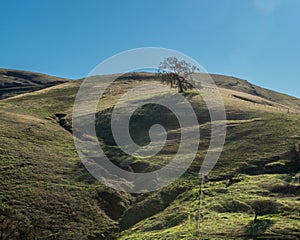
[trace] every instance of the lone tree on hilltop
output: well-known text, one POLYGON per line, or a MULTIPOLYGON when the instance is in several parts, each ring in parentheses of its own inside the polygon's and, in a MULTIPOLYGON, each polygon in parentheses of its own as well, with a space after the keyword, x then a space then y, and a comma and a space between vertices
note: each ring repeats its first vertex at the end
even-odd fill
POLYGON ((268 214, 276 213, 278 212, 279 204, 271 200, 254 200, 251 205, 253 210, 254 210, 255 215, 254 220, 255 223, 257 221, 257 217, 260 216, 268 214))
POLYGON ((189 82, 193 80, 192 76, 194 72, 199 71, 199 68, 192 64, 187 62, 184 60, 179 60, 175 57, 169 57, 164 59, 164 61, 160 62, 158 69, 158 76, 161 81, 162 82, 168 84, 172 87, 176 87, 178 88, 178 92, 181 93, 188 89, 192 89, 193 85, 189 82))

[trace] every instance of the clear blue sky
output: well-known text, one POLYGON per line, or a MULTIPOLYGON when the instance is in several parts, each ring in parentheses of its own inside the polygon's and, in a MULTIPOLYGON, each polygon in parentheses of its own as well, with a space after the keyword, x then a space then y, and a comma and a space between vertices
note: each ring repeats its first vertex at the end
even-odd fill
POLYGON ((243 78, 258 85, 300 97, 300 1, 296 0, 179 0, 126 0, 113 1, 105 0, 84 1, 66 0, 36 1, 1 1, 0 30, 0 67, 35 71, 74 79, 86 76, 92 68, 105 59, 121 51, 139 47, 163 47, 178 50, 197 60, 208 72, 224 74, 243 78))

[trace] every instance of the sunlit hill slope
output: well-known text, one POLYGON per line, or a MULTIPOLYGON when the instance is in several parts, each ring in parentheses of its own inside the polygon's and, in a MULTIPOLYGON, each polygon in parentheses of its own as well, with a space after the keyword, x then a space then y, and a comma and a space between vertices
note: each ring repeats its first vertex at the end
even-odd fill
MULTIPOLYGON (((145 194, 131 194, 111 189, 100 183, 89 174, 80 161, 73 142, 71 116, 75 97, 82 80, 73 81, 41 75, 28 77, 25 73, 11 70, 0 70, 0 89, 1 97, 0 106, 0 196, 1 200, 0 215, 0 231, 1 239, 200 239, 245 239, 249 238, 280 239, 300 239, 300 186, 299 182, 300 158, 299 146, 300 140, 300 99, 261 88, 241 79, 219 75, 211 75, 217 85, 223 99, 227 116, 227 133, 225 146, 217 165, 205 180, 201 205, 199 210, 199 183, 198 172, 206 152, 210 137, 210 118, 203 99, 195 90, 190 90, 183 94, 192 104, 198 117, 201 136, 201 142, 196 158, 186 173, 171 185, 156 192, 145 194), (258 220, 253 223, 255 208, 253 203, 258 200, 269 200, 279 208, 275 211, 258 216, 258 220), (200 228, 195 230, 200 210, 200 228)), ((115 143, 110 130, 110 119, 112 110, 120 97, 129 90, 143 83, 160 84, 152 73, 135 73, 122 76, 107 89, 98 106, 97 118, 95 123, 100 144, 109 158, 118 166, 129 171, 144 172, 155 170, 167 163, 176 152, 180 143, 180 130, 172 113, 150 105, 140 108, 133 117, 130 132, 137 143, 142 144, 149 142, 148 127, 156 121, 166 126, 168 133, 168 142, 159 154, 149 159, 135 158, 124 154, 115 143)), ((147 96, 143 95, 141 98, 153 97, 162 93, 152 92, 147 96)), ((112 76, 98 76, 100 85, 102 80, 112 76)), ((202 79, 208 76, 198 74, 196 78, 202 79)), ((170 93, 176 93, 176 89, 170 89, 170 93)))

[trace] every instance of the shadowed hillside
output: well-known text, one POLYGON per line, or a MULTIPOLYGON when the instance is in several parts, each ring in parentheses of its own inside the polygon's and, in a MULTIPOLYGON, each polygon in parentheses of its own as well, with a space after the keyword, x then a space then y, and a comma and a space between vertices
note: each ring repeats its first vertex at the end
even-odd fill
POLYGON ((68 79, 50 76, 45 74, 31 72, 25 71, 6 69, 0 68, 0 99, 1 99, 17 95, 18 94, 35 91, 41 89, 59 84, 66 82, 68 79))

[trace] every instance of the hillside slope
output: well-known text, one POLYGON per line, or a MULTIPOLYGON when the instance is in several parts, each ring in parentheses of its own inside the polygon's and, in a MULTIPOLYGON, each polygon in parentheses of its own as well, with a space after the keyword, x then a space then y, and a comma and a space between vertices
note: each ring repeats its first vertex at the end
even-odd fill
POLYGON ((0 68, 0 99, 2 99, 22 93, 30 92, 34 91, 59 84, 63 83, 68 81, 68 79, 50 76, 45 74, 37 73, 33 72, 16 70, 6 69, 0 68))
MULTIPOLYGON (((211 74, 212 79, 213 79, 217 86, 222 87, 220 88, 225 88, 242 92, 261 97, 263 98, 274 102, 277 103, 277 106, 280 107, 280 103, 283 107, 289 107, 294 108, 300 111, 300 99, 291 96, 260 87, 253 84, 245 80, 234 77, 232 77, 221 75, 215 74, 211 74)), ((200 77, 201 79, 201 75, 200 73, 200 77)))
MULTIPOLYGON (((210 128, 208 112, 202 98, 193 90, 186 93, 186 98, 192 103, 199 119, 199 126, 201 134, 201 144, 197 156, 189 170, 179 179, 169 186, 159 191, 147 194, 129 194, 110 189, 95 180, 85 169, 78 158, 72 138, 71 116, 74 99, 80 85, 81 81, 73 81, 0 101, 0 169, 1 229, 4 239, 31 239, 35 236, 40 239, 199 239, 199 235, 207 239, 237 239, 258 237, 284 239, 298 239, 300 235, 300 219, 298 215, 300 208, 299 164, 300 118, 297 99, 253 86, 243 81, 232 86, 230 77, 216 76, 227 112, 227 132, 226 143, 219 161, 204 183, 204 197, 199 208, 199 185, 198 172, 210 138, 210 128), (275 213, 259 216, 259 221, 253 222, 254 214, 252 205, 255 200, 269 200, 278 204, 279 210, 275 213), (199 232, 196 234, 196 224, 199 210, 201 219, 199 232), (259 94, 250 91, 251 86, 258 90, 259 94)), ((151 116, 151 120, 172 125, 168 130, 170 137, 169 142, 158 155, 149 159, 132 158, 121 152, 114 142, 110 130, 110 118, 112 109, 120 97, 130 89, 140 84, 146 83, 161 84, 146 74, 141 73, 127 76, 114 83, 106 92, 98 107, 96 126, 100 143, 106 153, 115 164, 127 170, 140 172, 151 171, 160 167, 169 161, 178 149, 179 130, 168 112, 161 112, 161 109, 148 106, 141 108, 133 119, 131 132, 138 143, 148 142, 147 116, 151 116), (163 121, 168 116, 168 121, 163 121)), ((161 94, 154 92, 141 98, 145 99, 161 94)), ((103 76, 99 78, 99 85, 108 76, 103 76)), ((170 93, 176 93, 175 89, 170 89, 170 93)))

